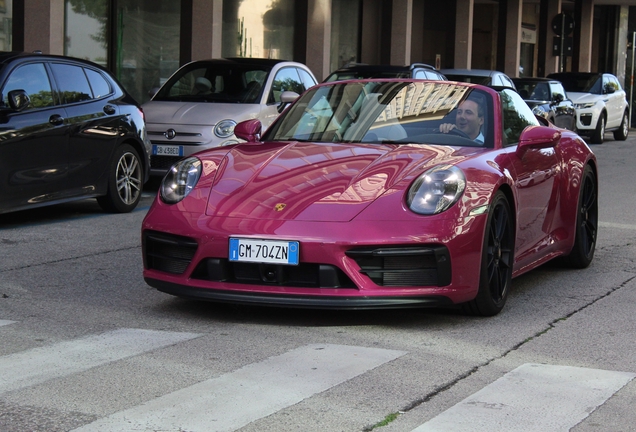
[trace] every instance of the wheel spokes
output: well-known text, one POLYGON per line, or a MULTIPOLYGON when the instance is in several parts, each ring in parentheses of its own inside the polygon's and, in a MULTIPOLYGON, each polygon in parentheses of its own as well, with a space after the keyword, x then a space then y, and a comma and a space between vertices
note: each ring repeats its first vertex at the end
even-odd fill
POLYGON ((596 188, 595 187, 594 182, 590 177, 586 177, 584 181, 582 201, 580 209, 579 221, 580 225, 579 229, 580 231, 581 239, 585 248, 585 254, 588 255, 594 246, 596 239, 598 217, 597 198, 596 188))
POLYGON ((511 270, 511 264, 512 250, 510 240, 510 234, 509 219, 507 209, 502 205, 498 205, 493 210, 493 219, 488 237, 487 252, 487 262, 488 284, 489 285, 492 299, 497 302, 501 300, 505 295, 507 289, 509 273, 511 270))
POLYGON ((132 204, 141 192, 141 185, 142 183, 140 165, 136 157, 130 153, 126 153, 119 160, 116 173, 116 180, 117 190, 120 197, 125 204, 132 204))

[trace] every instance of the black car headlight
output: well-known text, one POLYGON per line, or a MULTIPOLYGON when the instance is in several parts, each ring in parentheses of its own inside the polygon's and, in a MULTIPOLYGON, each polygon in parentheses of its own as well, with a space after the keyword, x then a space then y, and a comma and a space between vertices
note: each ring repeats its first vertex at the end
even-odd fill
POLYGON ((538 105, 536 105, 532 110, 532 111, 534 115, 542 117, 547 118, 548 113, 547 112, 542 106, 538 105))
POLYGON ((442 165, 430 169, 418 177, 413 183, 408 191, 407 200, 408 207, 414 212, 419 214, 430 215, 437 214, 447 210, 460 198, 464 191, 466 182, 463 172, 458 168, 454 166, 442 165))
POLYGON ((162 200, 168 204, 174 204, 180 202, 190 193, 197 183, 200 177, 202 165, 201 161, 195 157, 190 157, 182 160, 173 165, 164 178, 160 188, 160 195, 162 200))

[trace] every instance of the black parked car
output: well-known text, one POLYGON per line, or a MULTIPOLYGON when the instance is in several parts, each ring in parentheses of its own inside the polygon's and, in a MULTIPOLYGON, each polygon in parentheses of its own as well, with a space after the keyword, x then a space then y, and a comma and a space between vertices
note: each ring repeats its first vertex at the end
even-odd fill
POLYGON ((354 63, 345 66, 331 73, 323 82, 328 82, 353 79, 380 78, 409 78, 433 80, 446 80, 445 76, 436 70, 433 66, 422 63, 414 63, 410 65, 371 65, 358 63, 354 63))
POLYGON ((128 212, 135 208, 141 198, 142 188, 149 175, 149 143, 147 139, 143 112, 137 103, 105 69, 91 62, 60 56, 0 51, 0 213, 94 197, 105 211, 128 212))
POLYGON ((568 96, 561 82, 555 79, 543 78, 512 78, 515 84, 519 93, 536 115, 543 117, 559 127, 571 130, 576 130, 576 113, 574 105, 572 101, 568 96))

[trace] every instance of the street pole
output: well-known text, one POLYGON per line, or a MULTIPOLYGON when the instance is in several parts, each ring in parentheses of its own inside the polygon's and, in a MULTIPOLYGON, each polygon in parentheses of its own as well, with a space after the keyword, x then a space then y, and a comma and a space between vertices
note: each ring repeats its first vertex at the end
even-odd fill
POLYGON ((632 56, 631 63, 630 86, 630 90, 629 113, 629 126, 631 129, 632 117, 632 109, 633 97, 634 75, 634 59, 636 39, 636 32, 633 32, 632 43, 632 56))
POLYGON ((561 27, 561 32, 560 39, 561 37, 560 52, 560 60, 559 58, 560 66, 560 72, 564 72, 564 46, 565 40, 564 42, 565 36, 565 15, 563 12, 561 15, 562 24, 561 27))

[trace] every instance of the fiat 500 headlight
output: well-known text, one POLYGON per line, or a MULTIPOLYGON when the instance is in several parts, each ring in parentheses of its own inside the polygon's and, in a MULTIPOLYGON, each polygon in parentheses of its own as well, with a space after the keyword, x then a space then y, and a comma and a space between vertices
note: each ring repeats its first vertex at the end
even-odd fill
POLYGON ((160 195, 162 200, 168 204, 174 204, 180 202, 190 193, 197 183, 200 177, 202 164, 198 158, 194 157, 190 157, 180 161, 173 165, 164 178, 160 188, 160 195))
POLYGON ((459 199, 464 191, 466 182, 463 172, 455 166, 443 165, 430 169, 418 177, 413 183, 408 191, 407 200, 408 207, 414 212, 419 214, 430 215, 437 214, 447 210, 459 199))
POLYGON ((237 124, 234 120, 226 119, 227 120, 222 120, 218 122, 214 128, 214 133, 217 137, 222 138, 226 138, 230 136, 234 133, 234 128, 237 124))

